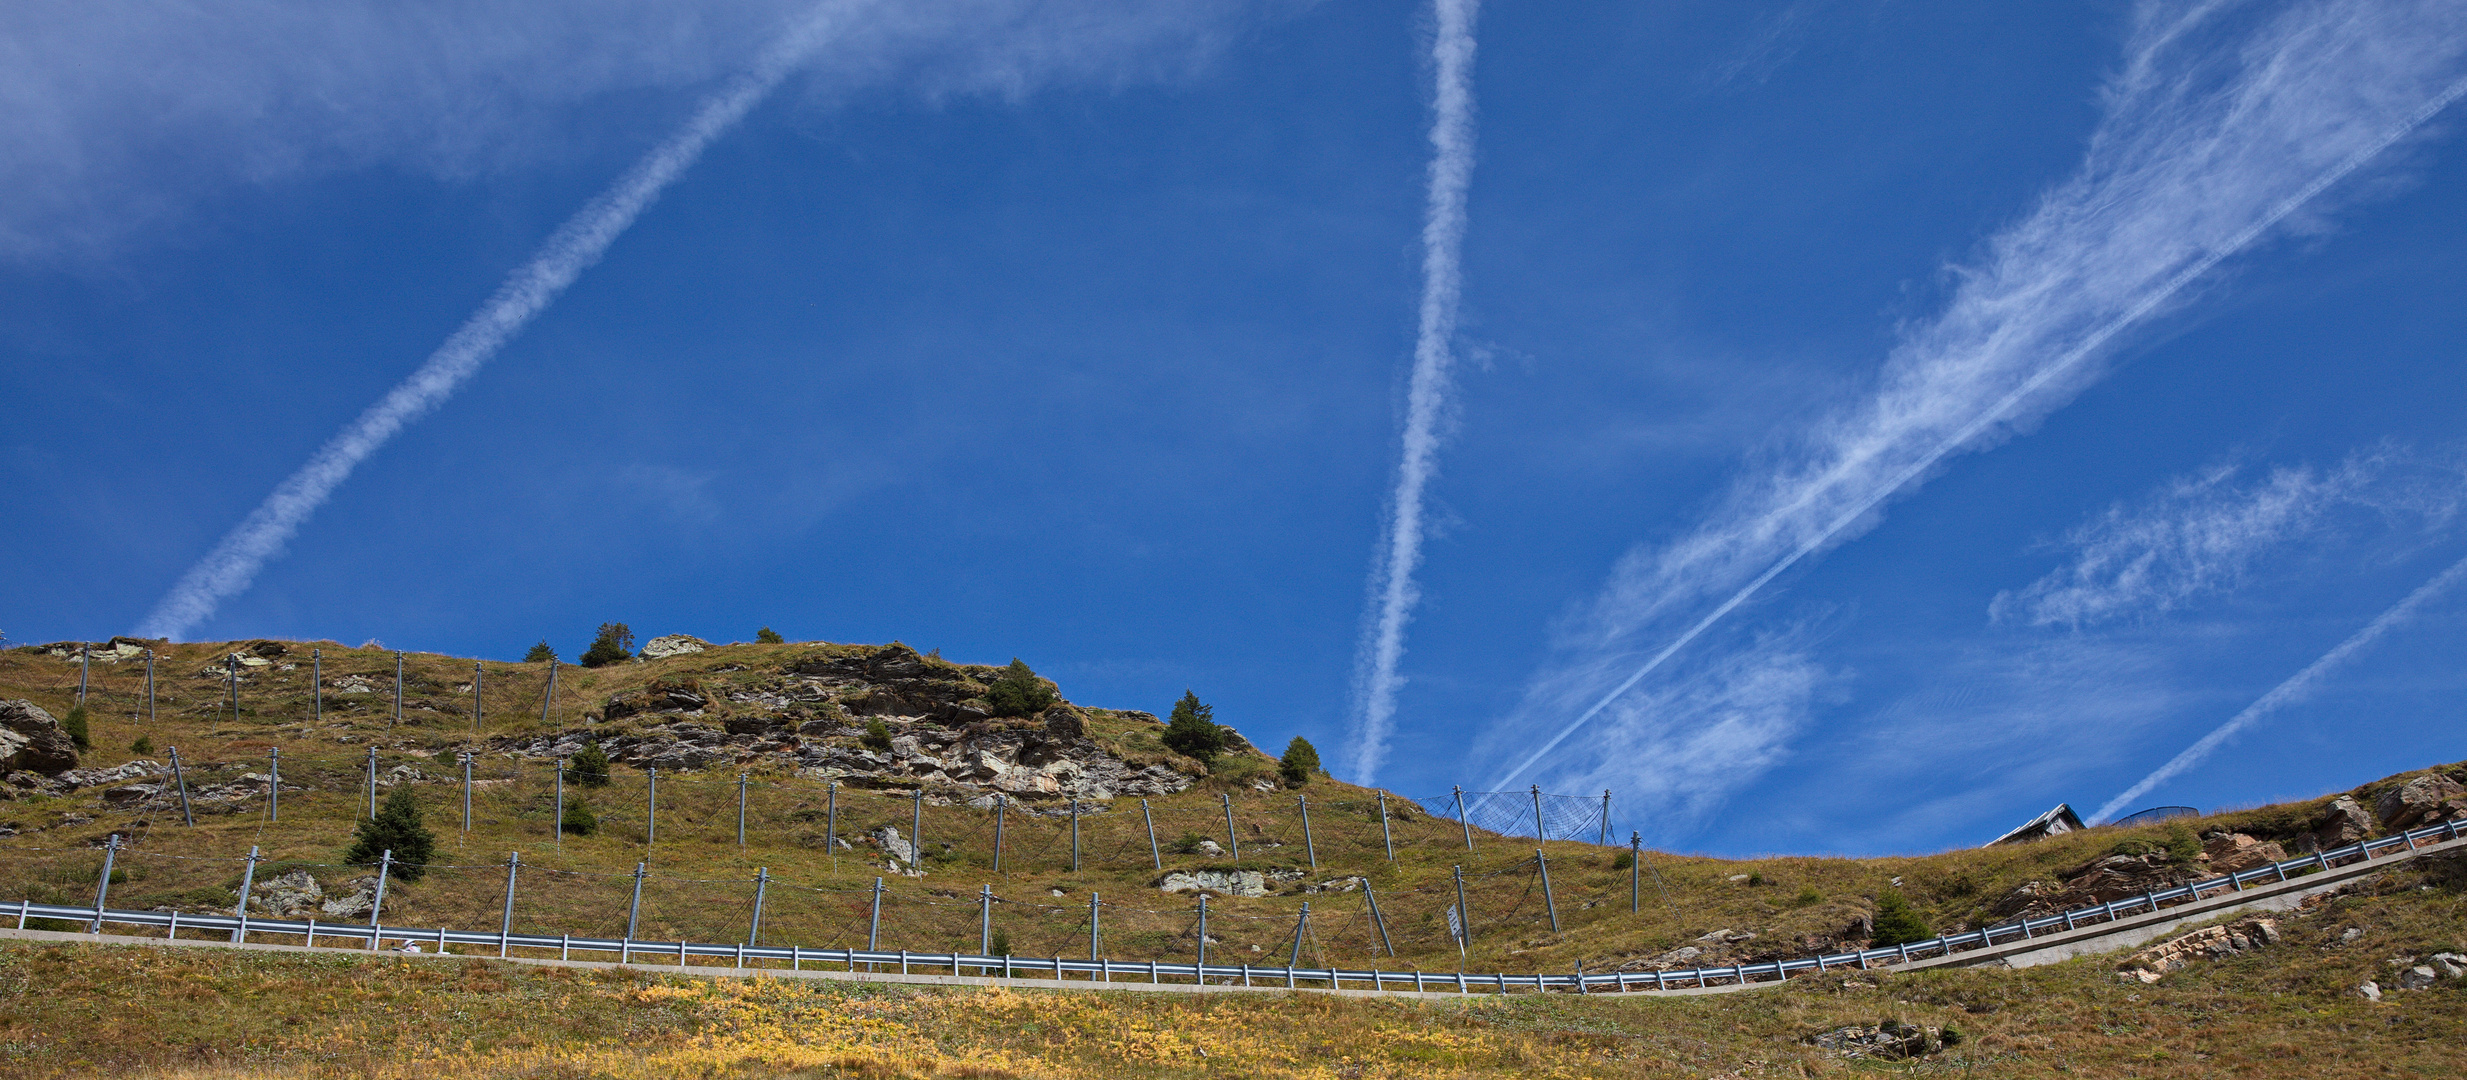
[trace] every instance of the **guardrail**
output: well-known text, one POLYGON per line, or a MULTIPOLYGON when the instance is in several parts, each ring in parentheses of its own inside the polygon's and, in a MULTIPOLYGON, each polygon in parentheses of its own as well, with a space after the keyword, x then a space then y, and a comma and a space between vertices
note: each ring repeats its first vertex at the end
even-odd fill
POLYGON ((1680 970, 1555 975, 1281 967, 917 952, 536 935, 273 919, 16 902, 17 928, 34 918, 82 921, 96 934, 104 923, 165 928, 173 940, 182 929, 227 934, 237 943, 250 934, 296 935, 313 948, 318 937, 354 940, 373 950, 385 939, 444 945, 496 946, 501 958, 514 948, 557 950, 561 960, 578 951, 616 954, 620 963, 673 956, 681 969, 694 957, 729 960, 740 969, 750 960, 786 961, 794 971, 809 963, 878 970, 895 964, 902 975, 921 968, 1000 978, 1083 976, 1097 984, 1122 976, 1164 986, 1167 979, 1227 987, 1309 989, 1303 983, 1320 983, 1331 989, 1464 994, 1644 992, 1739 986, 1839 968, 1895 965, 2115 921, 2259 884, 2283 882, 2341 865, 2374 860, 2377 848, 2406 849, 2459 839, 2463 822, 2451 821, 2142 895, 1909 944, 1789 960, 1680 970))

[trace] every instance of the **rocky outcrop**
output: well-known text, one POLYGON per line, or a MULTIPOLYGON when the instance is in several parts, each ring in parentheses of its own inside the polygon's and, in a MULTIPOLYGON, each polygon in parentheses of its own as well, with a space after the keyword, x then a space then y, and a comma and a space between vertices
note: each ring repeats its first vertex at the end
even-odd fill
POLYGON ((338 896, 331 896, 320 904, 320 910, 325 917, 334 918, 363 919, 370 915, 374 907, 375 895, 378 882, 374 875, 368 875, 347 883, 342 887, 350 891, 338 896))
POLYGON ((2027 882, 2005 895, 1992 910, 1998 918, 2035 917, 2141 895, 2149 889, 2172 887, 2202 876, 2173 862, 2163 851, 2140 854, 2110 854, 2059 874, 2059 883, 2027 882))
POLYGON ((74 742, 56 719, 40 707, 25 699, 0 700, 0 773, 23 771, 50 776, 75 768, 78 760, 74 742))
POLYGON ((2306 839, 2318 850, 2331 850, 2351 844, 2373 835, 2374 822, 2372 817, 2354 797, 2341 794, 2313 822, 2306 839))
POLYGON ((2375 802, 2375 810, 2383 825, 2394 832, 2431 824, 2436 824, 2467 816, 2467 788, 2443 774, 2430 774, 2413 778, 2383 793, 2375 802))
POLYGON ((1154 884, 1162 892, 1178 894, 1195 893, 1217 896, 1263 897, 1269 895, 1266 875, 1255 870, 1190 870, 1167 873, 1154 884))
POLYGON ((1870 1058, 1886 1060, 1907 1060, 1932 1055, 1960 1042, 1961 1036, 1953 1029, 1914 1025, 1888 1020, 1876 1026, 1849 1026, 1834 1029, 1808 1037, 1808 1043, 1848 1058, 1870 1058))
POLYGON ((2165 975, 2199 960, 2222 958, 2277 944, 2282 940, 2275 919, 2255 918, 2228 925, 2210 927, 2173 938, 2135 953, 2119 966, 2119 976, 2144 983, 2156 983, 2165 975))
POLYGON ((639 655, 642 660, 655 660, 701 652, 710 647, 710 643, 690 635, 674 634, 651 638, 641 649, 639 655))
POLYGON ((254 882, 247 904, 251 913, 286 919, 303 918, 318 910, 326 898, 323 888, 307 870, 299 869, 254 882))
POLYGON ((2220 832, 2205 837, 2204 856, 2210 872, 2216 874, 2238 873, 2288 858, 2283 847, 2277 843, 2261 841, 2247 834, 2220 832))

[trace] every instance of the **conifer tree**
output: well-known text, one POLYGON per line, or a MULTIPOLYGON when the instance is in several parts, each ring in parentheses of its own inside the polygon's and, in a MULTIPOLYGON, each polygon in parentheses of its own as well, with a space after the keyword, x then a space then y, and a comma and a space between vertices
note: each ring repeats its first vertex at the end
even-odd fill
POLYGON ((529 649, 524 658, 525 663, 539 663, 557 661, 559 657, 555 650, 543 639, 529 649))
POLYGON ((84 705, 80 704, 72 707, 60 719, 60 726, 69 737, 75 748, 82 751, 91 748, 89 715, 84 705))
POLYGON ((418 806, 408 786, 397 786, 373 818, 358 825, 353 843, 341 860, 347 864, 375 866, 388 849, 394 854, 390 875, 405 881, 417 881, 434 855, 435 839, 424 823, 418 806))
POLYGON ((1312 775, 1321 771, 1320 759, 1313 745, 1300 736, 1295 736, 1290 742, 1279 762, 1280 773, 1289 785, 1297 785, 1307 782, 1312 775))
POLYGON ((1000 675, 991 682, 986 695, 995 717, 1023 717, 1041 713, 1060 699, 1052 685, 1036 675, 1023 661, 1015 657, 1000 675))
POLYGON ((1878 899, 1877 911, 1873 921, 1874 936, 1872 940, 1872 947, 1888 947, 1925 941, 1934 936, 1924 920, 1898 891, 1886 890, 1878 899))
POLYGON ((587 667, 600 667, 624 662, 634 654, 635 638, 629 627, 622 623, 602 623, 593 642, 580 658, 580 663, 587 667))
POLYGON ((582 749, 574 753, 567 770, 567 778, 571 781, 586 787, 604 787, 610 782, 610 760, 596 743, 586 742, 582 749))
POLYGON ((1224 731, 1212 720, 1213 708, 1201 702, 1192 691, 1186 690, 1185 696, 1174 705, 1162 742, 1168 748, 1206 764, 1225 746, 1224 731))
POLYGON ((785 642, 785 638, 772 628, 765 626, 758 633, 756 639, 757 643, 766 644, 781 644, 785 642))

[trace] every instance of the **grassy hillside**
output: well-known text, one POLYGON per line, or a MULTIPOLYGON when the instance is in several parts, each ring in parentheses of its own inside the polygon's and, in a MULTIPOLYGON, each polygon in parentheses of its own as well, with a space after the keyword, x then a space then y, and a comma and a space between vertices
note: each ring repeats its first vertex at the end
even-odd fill
MULTIPOLYGON (((881 850, 825 846, 830 804, 823 781, 799 774, 779 745, 855 744, 857 719, 881 687, 807 700, 781 696, 800 669, 897 648, 811 644, 731 645, 658 661, 560 670, 557 697, 542 716, 547 664, 484 663, 481 724, 469 713, 472 661, 424 654, 406 657, 405 715, 392 718, 393 653, 324 643, 158 644, 156 719, 145 720, 140 664, 94 665, 90 768, 181 751, 193 793, 225 786, 283 751, 280 820, 269 821, 263 793, 219 802, 188 828, 168 798, 115 807, 102 787, 0 803, 0 899, 90 903, 106 834, 126 836, 114 905, 229 911, 247 850, 264 851, 260 879, 303 866, 336 895, 366 871, 337 865, 365 803, 360 784, 371 746, 382 772, 409 765, 432 778, 413 785, 442 841, 439 869, 388 892, 387 922, 487 929, 499 921, 509 851, 523 853, 514 923, 519 932, 610 934, 623 929, 637 862, 648 863, 639 937, 731 942, 746 936, 758 869, 769 873, 763 939, 821 947, 863 943, 873 879, 886 877, 882 947, 934 951, 977 946, 977 891, 993 889, 997 926, 1020 955, 1087 955, 1089 897, 1102 896, 1102 950, 1114 958, 1189 957, 1196 946, 1192 898, 1159 892, 1138 799, 1084 803, 1076 871, 1064 798, 1016 799, 1004 816, 1003 866, 993 869, 994 813, 966 804, 975 791, 926 783, 924 874, 887 873, 881 850), (597 835, 557 838, 549 764, 507 752, 563 731, 605 739, 683 728, 741 732, 721 749, 743 760, 660 777, 658 840, 646 844, 647 776, 620 765, 607 788, 566 790, 600 815, 597 835), (690 683, 709 704, 689 714, 634 713, 609 721, 604 703, 690 683), (233 651, 268 654, 264 666, 244 668, 236 716, 213 664, 233 651), (471 830, 463 831, 458 752, 477 754, 471 830), (310 720, 309 649, 322 651, 327 704, 310 720), (746 844, 737 844, 738 774, 748 775, 746 844)), ((1135 766, 1157 764, 1202 777, 1185 791, 1148 800, 1166 870, 1261 870, 1273 895, 1211 900, 1212 961, 1283 963, 1303 903, 1312 905, 1304 961, 1456 971, 1460 961, 1443 923, 1462 866, 1476 934, 1466 966, 1476 971, 1601 971, 1696 946, 1704 963, 1804 954, 1858 940, 1880 894, 1897 886, 1939 932, 1982 924, 2012 890, 2122 850, 2198 863, 2200 834, 2227 827, 2290 837, 2318 815, 2325 800, 2129 830, 2101 829, 2034 844, 1910 857, 1727 860, 1655 854, 1633 879, 1622 850, 1563 840, 1543 844, 1560 928, 1552 930, 1533 841, 1478 831, 1469 853, 1457 824, 1391 798, 1388 836, 1380 828, 1378 794, 1321 777, 1289 790, 1260 753, 1231 752, 1206 769, 1160 744, 1161 727, 1147 714, 1083 708, 1088 739, 1135 766), (1226 802, 1234 808, 1240 860, 1194 851, 1198 839, 1226 843, 1226 802), (1361 884, 1374 891, 1388 931, 1383 944, 1361 884), (1306 839, 1297 798, 1311 802, 1306 839)), ((909 834, 919 784, 857 776, 837 789, 837 837, 858 838, 885 824, 909 834)), ((75 661, 24 649, 0 653, 0 693, 66 713, 78 682, 75 661)), ((996 670, 925 659, 944 679, 979 686, 996 670)), ((2362 788, 2365 803, 2403 777, 2362 788)))

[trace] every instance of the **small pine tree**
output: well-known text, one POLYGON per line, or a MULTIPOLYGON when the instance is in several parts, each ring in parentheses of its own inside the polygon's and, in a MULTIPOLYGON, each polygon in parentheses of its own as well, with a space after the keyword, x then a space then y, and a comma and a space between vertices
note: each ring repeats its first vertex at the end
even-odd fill
POLYGON ((995 717, 1021 717, 1035 715, 1054 705, 1060 697, 1052 685, 1036 675, 1023 661, 1015 657, 1005 669, 990 683, 986 696, 995 717))
POLYGON ((1888 890, 1879 896, 1873 924, 1874 935, 1872 947, 1888 947, 1921 942, 1934 936, 1924 920, 1898 891, 1888 890))
POLYGON ((568 835, 581 836, 593 835, 597 827, 597 818, 587 804, 579 800, 574 800, 566 805, 560 823, 561 832, 568 835))
POLYGON ((567 772, 567 780, 586 787, 604 787, 610 782, 610 761, 604 751, 594 743, 587 743, 571 757, 567 772))
POLYGON ((541 663, 557 661, 559 657, 555 650, 543 639, 529 649, 524 658, 525 663, 541 663))
POLYGON ((154 746, 149 736, 142 735, 132 742, 130 749, 133 753, 144 754, 153 752, 154 746))
POLYGON ((867 722, 860 743, 870 749, 877 751, 888 751, 891 746, 891 735, 886 723, 878 717, 867 722))
POLYGON ((78 750, 86 750, 91 748, 90 723, 87 711, 83 705, 75 705, 60 720, 61 726, 78 750))
POLYGON ((624 662, 632 657, 635 645, 634 633, 624 623, 602 623, 593 642, 580 658, 580 663, 587 667, 600 667, 624 662))
POLYGON ((761 628, 756 637, 757 642, 763 644, 781 644, 785 642, 784 637, 772 628, 766 626, 761 628))
POLYGON ((409 787, 399 786, 393 790, 374 818, 359 824, 353 843, 341 859, 346 864, 375 866, 387 850, 393 852, 392 875, 406 881, 417 881, 423 874, 434 853, 435 839, 424 823, 417 803, 409 787))
POLYGON ((1279 762, 1280 773, 1288 784, 1297 785, 1307 782, 1310 777, 1321 770, 1320 760, 1314 746, 1301 736, 1296 736, 1290 742, 1279 762))
POLYGON ((1170 749, 1206 764, 1224 747, 1224 732, 1212 719, 1212 706, 1201 703, 1194 692, 1187 690, 1171 711, 1170 720, 1161 741, 1170 749))

